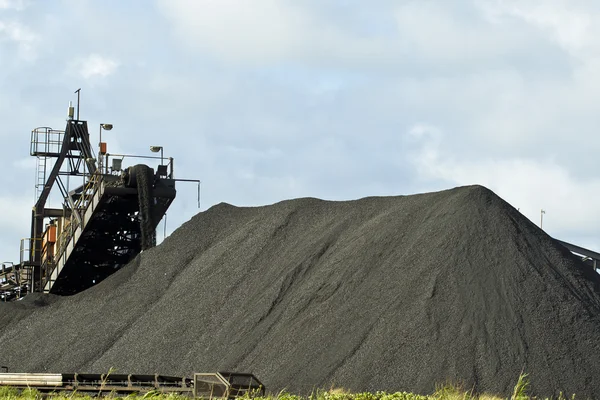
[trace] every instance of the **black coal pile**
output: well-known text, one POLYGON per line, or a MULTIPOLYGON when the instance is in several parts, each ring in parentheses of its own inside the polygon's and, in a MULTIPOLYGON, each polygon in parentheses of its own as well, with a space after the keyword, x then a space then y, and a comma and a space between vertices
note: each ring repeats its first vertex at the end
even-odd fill
POLYGON ((561 390, 584 398, 600 392, 600 278, 512 207, 484 187, 472 186, 436 193, 399 197, 369 198, 341 203, 302 198, 264 207, 240 208, 222 203, 192 218, 158 247, 145 251, 126 267, 93 288, 72 297, 21 306, 0 305, 0 363, 13 371, 106 372, 113 366, 119 373, 157 373, 179 375, 220 370, 253 371, 273 391, 307 392, 315 388, 342 387, 353 391, 400 390, 431 393, 437 383, 452 381, 481 392, 509 393, 522 370, 529 374, 532 393, 551 396, 561 390))

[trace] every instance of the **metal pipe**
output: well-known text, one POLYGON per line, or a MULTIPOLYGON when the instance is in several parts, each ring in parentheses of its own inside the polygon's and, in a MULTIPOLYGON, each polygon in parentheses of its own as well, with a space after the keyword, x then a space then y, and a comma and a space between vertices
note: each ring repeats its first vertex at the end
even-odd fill
POLYGON ((101 150, 102 146, 102 124, 100 124, 99 127, 99 155, 98 159, 99 163, 99 168, 98 168, 102 173, 102 166, 103 166, 101 150))
POLYGON ((165 213, 164 218, 164 224, 163 241, 164 241, 165 237, 166 239, 167 229, 167 213, 165 213))
POLYGON ((110 156, 117 157, 126 157, 135 158, 154 159, 161 159, 161 157, 159 156, 142 156, 138 155, 122 154, 112 154, 111 152, 110 156))

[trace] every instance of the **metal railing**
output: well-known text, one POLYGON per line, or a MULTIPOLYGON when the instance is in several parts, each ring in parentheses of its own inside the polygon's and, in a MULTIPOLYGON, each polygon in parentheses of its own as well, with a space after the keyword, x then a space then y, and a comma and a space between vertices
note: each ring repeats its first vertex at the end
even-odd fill
POLYGON ((50 279, 60 259, 65 255, 68 245, 73 239, 78 228, 84 227, 87 222, 85 218, 87 210, 91 204, 91 201, 96 194, 103 180, 101 174, 97 173, 92 175, 80 194, 78 199, 73 203, 71 203, 71 218, 66 219, 61 231, 58 233, 54 259, 50 261, 47 257, 42 268, 42 286, 44 287, 50 279))
POLYGON ((29 290, 34 290, 35 284, 34 279, 34 275, 33 270, 34 266, 30 264, 31 258, 31 253, 35 254, 37 247, 42 248, 42 238, 22 238, 20 242, 20 263, 22 270, 24 273, 23 280, 28 283, 29 290))
POLYGON ((23 238, 20 242, 20 264, 25 265, 31 261, 31 254, 36 252, 38 245, 41 250, 42 238, 23 238))
MULTIPOLYGON (((109 166, 109 160, 120 160, 119 164, 122 164, 124 160, 129 158, 134 159, 159 160, 159 162, 156 166, 157 168, 163 166, 167 168, 166 178, 173 179, 174 169, 174 159, 171 157, 149 156, 145 156, 126 154, 111 154, 107 153, 104 155, 105 159, 102 164, 104 169, 103 173, 106 174, 123 171, 125 168, 120 165, 120 168, 114 169, 112 165, 109 166)), ((155 167, 151 165, 150 167, 155 167)))
POLYGON ((64 131, 54 130, 49 127, 40 127, 33 130, 31 134, 30 153, 33 156, 58 155, 61 151, 63 139, 64 131))

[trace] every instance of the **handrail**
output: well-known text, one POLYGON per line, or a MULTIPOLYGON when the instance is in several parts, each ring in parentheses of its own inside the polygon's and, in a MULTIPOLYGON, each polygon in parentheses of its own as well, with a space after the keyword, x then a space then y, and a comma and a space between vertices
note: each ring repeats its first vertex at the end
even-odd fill
POLYGON ((103 180, 102 175, 98 172, 92 175, 82 191, 79 198, 74 204, 71 200, 70 203, 72 210, 72 215, 74 212, 76 219, 71 218, 66 226, 63 226, 62 232, 59 233, 57 242, 59 244, 56 250, 55 261, 52 266, 52 270, 47 271, 45 278, 46 284, 50 278, 54 270, 57 266, 58 261, 63 257, 68 245, 72 240, 77 229, 84 226, 86 222, 84 219, 87 210, 91 203, 91 199, 95 196, 103 180))
POLYGON ((108 175, 109 163, 109 159, 121 158, 119 159, 124 160, 127 158, 135 158, 153 160, 160 160, 161 164, 167 166, 169 170, 168 177, 171 180, 174 176, 174 160, 172 157, 156 156, 146 156, 127 154, 122 154, 104 153, 105 161, 103 164, 105 169, 104 173, 108 175))
POLYGON ((62 144, 62 136, 66 132, 59 130, 55 130, 50 127, 39 127, 34 129, 31 133, 30 154, 33 155, 40 155, 53 153, 57 155, 60 151, 60 147, 62 144))
POLYGON ((94 194, 97 189, 97 184, 96 180, 101 176, 99 174, 95 174, 90 177, 88 182, 82 191, 81 195, 75 203, 75 209, 87 208, 87 203, 82 208, 82 203, 88 200, 94 194), (91 195, 87 194, 89 190, 93 190, 91 195))
POLYGON ((95 195, 102 180, 101 174, 94 174, 90 179, 82 191, 80 198, 74 203, 72 203, 72 213, 75 213, 77 221, 71 220, 68 227, 64 227, 60 235, 61 246, 58 250, 57 255, 62 254, 64 248, 71 238, 78 227, 84 225, 85 221, 83 219, 89 203, 81 204, 87 202, 95 195), (93 192, 88 193, 89 189, 93 192), (84 212, 80 214, 80 210, 84 212))
MULTIPOLYGON (((20 248, 20 264, 23 265, 25 260, 24 254, 27 252, 31 253, 32 249, 34 251, 37 249, 36 244, 36 242, 42 242, 42 238, 23 238, 21 239, 20 248), (31 246, 31 242, 33 242, 34 246, 31 246), (25 244, 27 243, 28 245, 25 244)), ((28 260, 31 257, 27 257, 28 260)), ((40 248, 41 250, 41 246, 40 244, 40 248)))

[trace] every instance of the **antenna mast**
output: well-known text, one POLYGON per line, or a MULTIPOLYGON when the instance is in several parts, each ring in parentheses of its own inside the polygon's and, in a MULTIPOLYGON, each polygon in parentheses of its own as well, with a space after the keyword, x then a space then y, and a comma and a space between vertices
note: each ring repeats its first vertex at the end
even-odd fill
POLYGON ((81 88, 79 88, 73 93, 77 93, 77 120, 79 120, 80 114, 80 94, 81 88))

